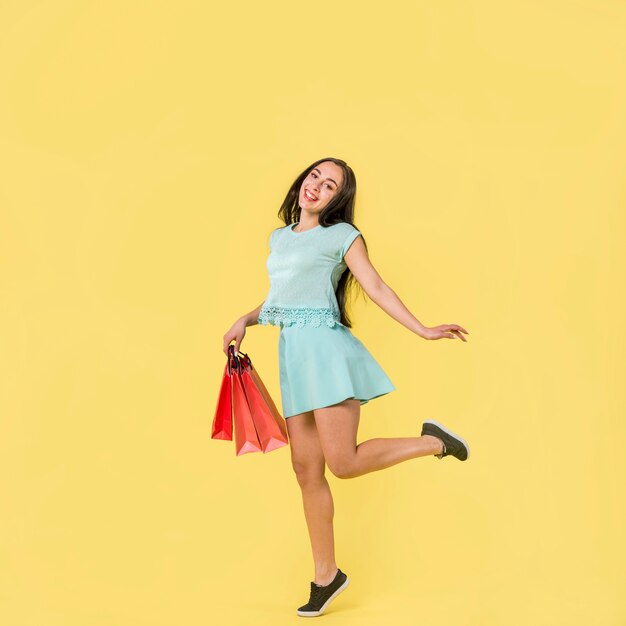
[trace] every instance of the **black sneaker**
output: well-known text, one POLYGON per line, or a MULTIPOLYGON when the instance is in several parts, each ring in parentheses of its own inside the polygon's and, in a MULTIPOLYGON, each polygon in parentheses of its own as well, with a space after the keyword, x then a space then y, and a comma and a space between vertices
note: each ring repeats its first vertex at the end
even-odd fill
POLYGON ((302 606, 297 609, 297 614, 301 616, 319 616, 324 612, 329 603, 347 587, 349 583, 348 576, 339 569, 334 579, 328 585, 324 586, 317 585, 314 581, 311 581, 310 597, 308 603, 302 606))
POLYGON ((466 441, 456 434, 452 432, 442 425, 434 420, 427 420, 423 423, 421 435, 430 435, 440 438, 444 444, 444 451, 440 454, 434 456, 439 459, 451 455, 462 461, 469 459, 470 451, 469 446, 466 441))

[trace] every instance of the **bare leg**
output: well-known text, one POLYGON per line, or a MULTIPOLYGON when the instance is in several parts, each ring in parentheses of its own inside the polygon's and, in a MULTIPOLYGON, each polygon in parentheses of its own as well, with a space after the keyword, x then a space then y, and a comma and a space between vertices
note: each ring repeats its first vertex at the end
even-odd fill
POLYGON ((334 505, 330 487, 325 476, 325 462, 313 414, 309 412, 287 418, 286 422, 290 441, 292 463, 302 494, 305 516, 311 543, 315 568, 314 583, 325 585, 332 581, 337 571, 335 559, 333 523, 334 505))
POLYGON ((350 399, 337 404, 314 411, 320 439, 326 460, 331 471, 340 478, 353 478, 374 471, 380 470, 410 459, 438 454, 443 451, 443 443, 439 438, 428 435, 413 437, 391 438, 374 438, 356 445, 356 438, 360 415, 360 404, 358 400, 350 399))

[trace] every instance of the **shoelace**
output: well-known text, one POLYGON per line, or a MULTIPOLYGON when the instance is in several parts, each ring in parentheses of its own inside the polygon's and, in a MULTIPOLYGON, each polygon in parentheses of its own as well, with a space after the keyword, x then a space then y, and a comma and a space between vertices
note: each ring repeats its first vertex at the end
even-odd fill
POLYGON ((311 590, 310 598, 309 601, 313 603, 319 599, 321 595, 324 590, 324 587, 321 587, 313 586, 311 590))

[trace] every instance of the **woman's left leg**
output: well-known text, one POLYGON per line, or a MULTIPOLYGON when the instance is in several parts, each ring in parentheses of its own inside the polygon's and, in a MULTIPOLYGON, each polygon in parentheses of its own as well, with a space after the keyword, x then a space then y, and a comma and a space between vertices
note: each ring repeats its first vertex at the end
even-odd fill
POLYGON ((315 568, 314 582, 321 585, 327 585, 335 576, 338 570, 335 560, 334 537, 333 527, 334 505, 331 490, 325 475, 325 461, 319 439, 313 413, 309 411, 286 419, 290 446, 292 465, 301 489, 305 516, 310 537, 315 568))
POLYGON ((360 414, 360 402, 356 399, 348 399, 334 405, 314 410, 315 420, 326 463, 333 474, 340 478, 353 478, 374 471, 380 470, 410 459, 442 453, 442 442, 439 438, 429 435, 414 437, 392 438, 376 438, 357 444, 356 440, 360 414))

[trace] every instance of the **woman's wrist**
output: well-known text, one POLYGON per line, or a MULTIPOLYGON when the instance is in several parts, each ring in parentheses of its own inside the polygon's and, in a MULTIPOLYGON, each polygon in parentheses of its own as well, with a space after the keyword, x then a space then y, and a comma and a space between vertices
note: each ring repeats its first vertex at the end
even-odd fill
POLYGON ((429 329, 423 325, 419 324, 414 330, 414 332, 422 338, 426 338, 429 329))

